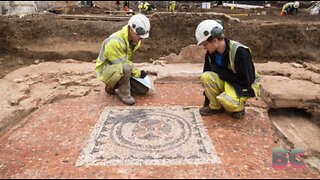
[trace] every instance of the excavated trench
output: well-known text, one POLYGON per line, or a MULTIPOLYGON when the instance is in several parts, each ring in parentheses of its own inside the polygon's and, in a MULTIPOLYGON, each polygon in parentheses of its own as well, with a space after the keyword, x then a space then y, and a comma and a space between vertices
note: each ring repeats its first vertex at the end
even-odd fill
MULTIPOLYGON (((281 17, 270 15, 269 19, 262 16, 240 17, 240 22, 235 18, 219 13, 155 13, 150 19, 152 27, 150 34, 150 38, 146 39, 138 52, 134 54, 132 58, 134 62, 148 62, 173 53, 177 54, 185 47, 196 42, 194 35, 195 28, 203 19, 221 19, 225 28, 225 35, 245 44, 252 49, 254 61, 259 62, 276 61, 287 62, 300 61, 319 62, 320 50, 319 52, 320 40, 320 25, 318 17, 306 18, 305 16, 293 17, 289 17, 285 20, 281 17)), ((127 23, 127 20, 123 21, 82 20, 76 19, 68 20, 56 15, 50 14, 43 14, 39 15, 27 15, 20 18, 16 16, 1 16, 0 19, 0 64, 2 68, 0 74, 2 78, 7 72, 3 72, 5 68, 12 70, 21 66, 33 64, 34 60, 47 61, 56 61, 69 58, 82 61, 92 61, 97 57, 100 49, 101 42, 111 34, 127 23), (14 64, 12 59, 20 60, 19 63, 14 64)), ((180 62, 184 62, 191 61, 181 59, 180 62)), ((203 62, 200 58, 199 63, 203 62)))
POLYGON ((318 121, 316 121, 316 117, 314 117, 309 111, 308 113, 306 109, 288 108, 271 108, 268 110, 268 114, 272 120, 274 118, 278 118, 282 115, 288 116, 290 118, 300 118, 305 119, 311 122, 316 123, 314 124, 320 127, 320 122, 318 121))

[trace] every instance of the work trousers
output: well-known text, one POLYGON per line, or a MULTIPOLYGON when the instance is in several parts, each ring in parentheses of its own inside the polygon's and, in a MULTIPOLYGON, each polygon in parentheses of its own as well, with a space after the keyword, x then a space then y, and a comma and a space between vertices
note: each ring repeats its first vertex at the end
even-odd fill
POLYGON ((236 92, 234 88, 227 82, 220 79, 218 74, 213 72, 205 71, 201 76, 201 82, 204 88, 205 93, 208 98, 210 101, 209 107, 212 109, 219 109, 223 107, 226 110, 230 112, 238 112, 244 110, 245 105, 245 101, 250 97, 238 97, 236 92))

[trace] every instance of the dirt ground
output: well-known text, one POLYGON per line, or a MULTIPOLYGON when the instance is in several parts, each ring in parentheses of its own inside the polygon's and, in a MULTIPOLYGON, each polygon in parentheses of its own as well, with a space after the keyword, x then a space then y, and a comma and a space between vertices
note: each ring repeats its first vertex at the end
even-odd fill
MULTIPOLYGON (((280 8, 272 8, 260 10, 249 10, 237 9, 233 10, 221 7, 215 7, 212 12, 219 13, 226 13, 240 19, 240 22, 231 21, 223 15, 215 14, 209 12, 197 13, 192 12, 186 13, 179 12, 174 14, 166 13, 156 13, 151 16, 151 27, 150 37, 144 41, 142 47, 133 57, 133 62, 150 62, 150 59, 158 59, 171 53, 179 53, 181 49, 191 44, 196 44, 194 33, 195 28, 202 20, 210 18, 214 19, 218 18, 223 20, 226 36, 243 43, 250 47, 252 50, 255 62, 265 62, 270 60, 277 61, 319 61, 320 52, 318 47, 320 46, 320 16, 310 16, 302 10, 298 16, 291 16, 283 17, 279 16, 280 8), (239 14, 246 14, 249 16, 240 16, 239 14)), ((35 14, 22 17, 14 16, 0 16, 0 78, 10 71, 20 67, 44 61, 56 61, 69 58, 84 61, 91 61, 96 58, 99 52, 101 42, 111 34, 119 29, 128 22, 127 20, 119 21, 67 20, 55 14, 35 14)), ((108 15, 102 12, 102 9, 96 8, 89 10, 85 8, 70 10, 70 6, 68 12, 79 13, 98 13, 108 15)))

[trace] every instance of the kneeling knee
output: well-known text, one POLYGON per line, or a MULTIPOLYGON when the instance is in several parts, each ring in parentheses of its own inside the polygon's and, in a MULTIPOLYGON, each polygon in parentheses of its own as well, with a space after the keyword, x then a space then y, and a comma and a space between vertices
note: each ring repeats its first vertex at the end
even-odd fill
POLYGON ((202 83, 205 83, 209 81, 211 77, 211 75, 207 72, 205 72, 201 74, 200 79, 202 83))

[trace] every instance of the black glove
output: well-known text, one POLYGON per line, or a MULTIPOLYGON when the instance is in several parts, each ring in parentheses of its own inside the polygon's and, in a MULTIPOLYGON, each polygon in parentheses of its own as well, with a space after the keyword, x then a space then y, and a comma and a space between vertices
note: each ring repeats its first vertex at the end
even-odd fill
POLYGON ((145 78, 147 76, 147 72, 146 72, 143 70, 141 70, 141 73, 140 78, 145 78))

